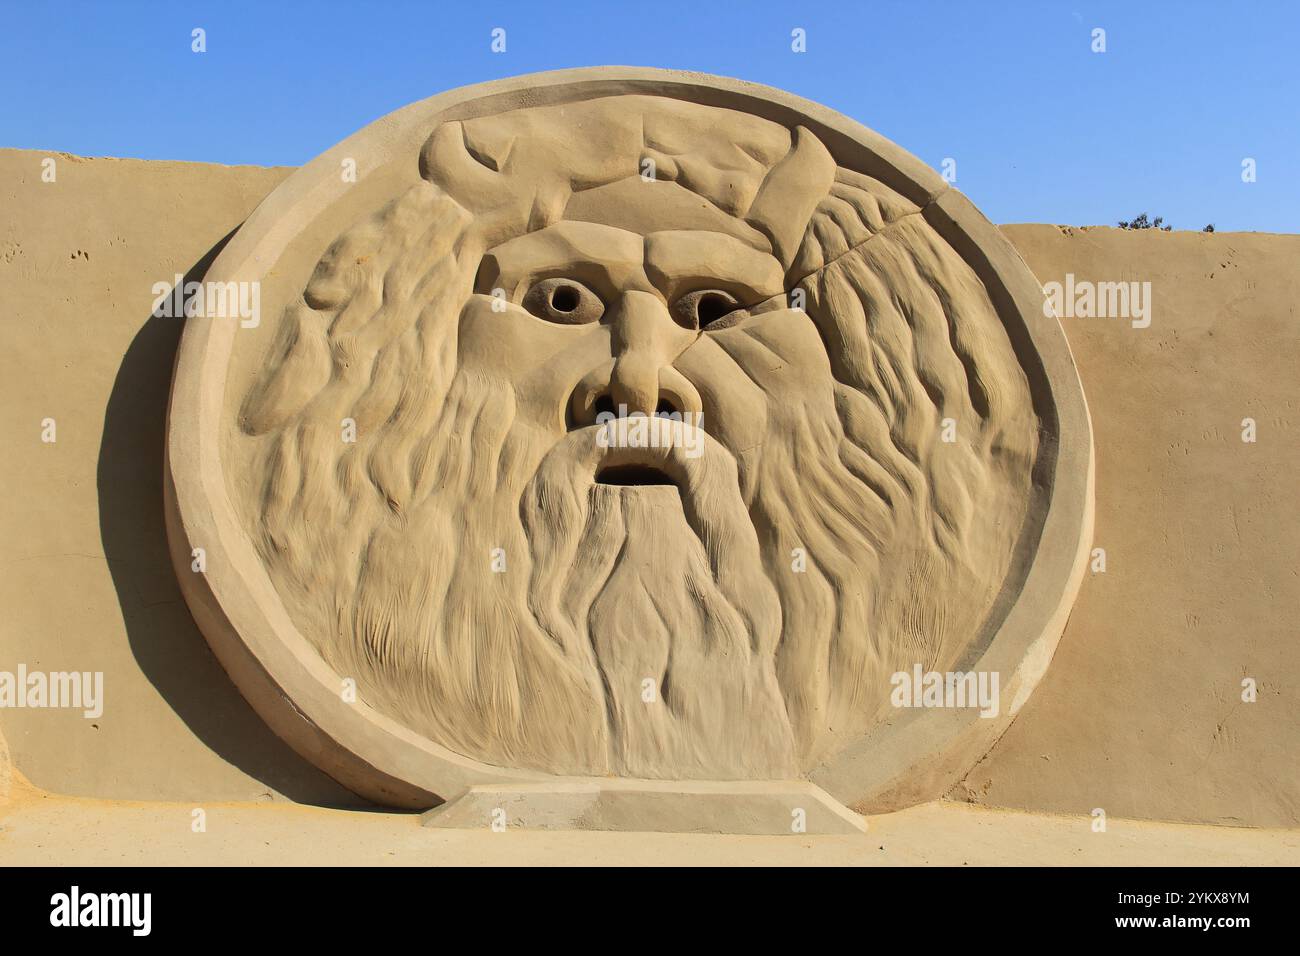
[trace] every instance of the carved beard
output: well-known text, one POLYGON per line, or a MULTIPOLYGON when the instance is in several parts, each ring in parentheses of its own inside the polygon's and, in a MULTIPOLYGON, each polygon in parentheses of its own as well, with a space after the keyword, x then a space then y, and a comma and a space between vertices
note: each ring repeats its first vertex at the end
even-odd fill
POLYGON ((475 760, 558 773, 713 779, 793 777, 823 745, 840 666, 857 670, 847 682, 860 726, 876 709, 861 705, 863 687, 879 702, 887 701, 887 680, 864 652, 866 594, 874 559, 862 521, 865 487, 843 468, 832 444, 843 433, 812 414, 796 417, 768 441, 784 446, 777 469, 799 460, 795 481, 752 496, 759 525, 750 517, 733 453, 705 435, 703 455, 691 459, 683 449, 602 449, 592 427, 572 432, 558 442, 514 416, 508 385, 460 371, 416 456, 427 498, 384 522, 363 547, 355 585, 344 586, 322 653, 341 674, 357 678, 362 697, 429 738, 475 760), (794 573, 790 545, 826 540, 832 528, 837 567, 859 575, 843 608, 835 575, 794 573), (675 486, 622 488, 595 483, 598 467, 654 460, 675 480, 675 486), (854 632, 847 657, 837 639, 845 627, 854 632))
MULTIPOLYGON (((634 776, 661 776, 674 772, 706 777, 790 776, 796 768, 793 737, 775 673, 775 651, 780 632, 780 599, 763 570, 757 537, 740 497, 735 462, 727 450, 701 433, 703 454, 692 459, 678 442, 668 449, 601 448, 596 442, 599 426, 573 432, 547 454, 525 494, 522 510, 533 564, 529 601, 544 629, 564 642, 590 646, 605 698, 614 772, 634 776), (675 481, 670 486, 618 487, 593 482, 600 467, 654 464, 675 481)), ((675 435, 692 426, 675 425, 675 435)))

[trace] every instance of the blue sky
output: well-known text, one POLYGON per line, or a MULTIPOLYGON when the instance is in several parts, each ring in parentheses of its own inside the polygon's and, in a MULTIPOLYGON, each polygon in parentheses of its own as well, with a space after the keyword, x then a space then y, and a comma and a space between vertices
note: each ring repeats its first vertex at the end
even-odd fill
POLYGON ((0 57, 9 85, 0 102, 0 145, 103 155, 265 165, 298 165, 394 108, 456 86, 539 70, 606 63, 697 69, 778 86, 833 107, 884 134, 938 169, 946 157, 956 160, 957 185, 995 222, 1113 223, 1147 210, 1179 228, 1300 232, 1300 2, 1245 2, 909 2, 609 2, 303 3, 46 3, 0 0, 0 57), (191 29, 206 29, 207 53, 191 52, 191 29), (490 52, 492 28, 506 29, 506 53, 490 52), (806 30, 807 53, 791 52, 791 30, 806 30), (1093 28, 1106 30, 1106 53, 1091 52, 1093 28), (1242 183, 1242 159, 1256 161, 1257 182, 1242 183))

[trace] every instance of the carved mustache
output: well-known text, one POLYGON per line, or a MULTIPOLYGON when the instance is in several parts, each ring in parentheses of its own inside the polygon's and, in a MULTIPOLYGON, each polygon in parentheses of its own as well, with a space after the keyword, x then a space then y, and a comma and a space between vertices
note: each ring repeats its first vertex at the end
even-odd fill
POLYGON ((658 470, 668 481, 645 483, 675 485, 688 525, 709 549, 715 575, 743 574, 748 569, 740 567, 742 554, 758 554, 759 539, 740 489, 737 460, 729 449, 702 429, 682 420, 660 419, 660 426, 677 440, 643 447, 618 441, 608 442, 608 428, 625 437, 627 429, 635 428, 635 417, 580 428, 568 433, 547 452, 524 491, 521 509, 527 527, 543 516, 587 514, 592 491, 619 492, 602 486, 623 483, 600 480, 614 470, 636 468, 658 470))
POLYGON ((570 431, 545 454, 525 495, 544 489, 573 488, 577 494, 587 494, 593 485, 672 484, 681 492, 683 501, 730 497, 743 513, 744 507, 740 500, 736 459, 726 447, 711 436, 694 420, 636 415, 616 418, 570 431), (638 469, 657 472, 665 481, 632 481, 610 480, 610 474, 638 469))

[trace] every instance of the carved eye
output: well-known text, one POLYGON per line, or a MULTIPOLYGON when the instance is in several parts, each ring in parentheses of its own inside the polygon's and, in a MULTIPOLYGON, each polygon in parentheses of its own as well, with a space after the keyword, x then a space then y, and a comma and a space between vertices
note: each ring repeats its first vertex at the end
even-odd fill
POLYGON ((722 290, 706 289, 689 293, 677 300, 673 307, 674 316, 678 322, 688 328, 715 330, 733 325, 748 314, 739 304, 732 295, 722 290))
POLYGON ((583 324, 598 321, 604 313, 604 305, 600 298, 583 284, 573 279, 558 277, 541 280, 532 286, 523 299, 523 306, 533 315, 547 321, 566 324, 583 324))

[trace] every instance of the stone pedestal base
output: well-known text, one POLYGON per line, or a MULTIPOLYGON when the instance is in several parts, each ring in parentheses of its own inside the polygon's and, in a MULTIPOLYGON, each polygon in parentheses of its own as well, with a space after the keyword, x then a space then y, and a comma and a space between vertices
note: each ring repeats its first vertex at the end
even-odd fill
POLYGON ((423 826, 471 829, 585 830, 770 835, 845 834, 866 832, 866 820, 844 807, 817 786, 804 781, 671 781, 575 778, 537 783, 475 786, 455 800, 423 814, 423 826))

